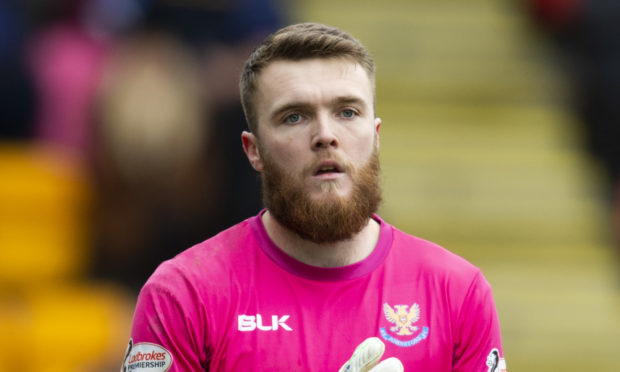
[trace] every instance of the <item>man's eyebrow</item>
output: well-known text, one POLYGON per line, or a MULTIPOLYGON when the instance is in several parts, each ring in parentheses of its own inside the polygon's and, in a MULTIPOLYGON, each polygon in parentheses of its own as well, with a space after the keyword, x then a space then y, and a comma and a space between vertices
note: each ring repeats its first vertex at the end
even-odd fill
POLYGON ((298 101, 292 101, 294 102, 289 102, 275 109, 271 115, 272 119, 278 118, 279 116, 288 111, 307 111, 314 107, 306 102, 298 101))
POLYGON ((336 97, 332 102, 332 104, 338 105, 339 104, 364 104, 364 100, 360 97, 353 95, 346 95, 348 96, 344 96, 336 97))

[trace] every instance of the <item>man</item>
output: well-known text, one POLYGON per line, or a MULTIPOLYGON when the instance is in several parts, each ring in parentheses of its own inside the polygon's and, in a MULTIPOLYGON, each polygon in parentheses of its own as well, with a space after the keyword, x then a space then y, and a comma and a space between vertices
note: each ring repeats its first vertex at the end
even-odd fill
POLYGON ((241 79, 241 95, 250 131, 242 134, 243 147, 252 166, 262 175, 265 210, 162 264, 145 285, 139 297, 124 371, 224 371, 247 370, 292 371, 365 371, 374 366, 373 371, 410 371, 505 371, 498 319, 489 285, 477 268, 441 247, 399 231, 374 214, 380 202, 378 149, 381 120, 375 116, 374 62, 364 47, 344 31, 318 24, 300 24, 284 28, 267 38, 247 60, 241 79))

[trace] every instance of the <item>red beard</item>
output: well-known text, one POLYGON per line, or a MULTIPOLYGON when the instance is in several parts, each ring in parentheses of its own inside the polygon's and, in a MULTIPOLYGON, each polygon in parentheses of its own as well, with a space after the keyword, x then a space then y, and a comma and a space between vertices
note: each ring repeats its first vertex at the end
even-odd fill
POLYGON ((346 198, 335 196, 326 197, 319 200, 312 200, 304 190, 304 185, 292 177, 277 166, 265 151, 260 151, 263 155, 263 170, 261 174, 263 190, 263 201, 264 205, 279 223, 298 234, 302 238, 317 243, 329 243, 349 239, 364 228, 368 221, 377 210, 382 199, 379 181, 380 168, 377 149, 375 150, 366 164, 352 173, 353 189, 350 195, 346 198))

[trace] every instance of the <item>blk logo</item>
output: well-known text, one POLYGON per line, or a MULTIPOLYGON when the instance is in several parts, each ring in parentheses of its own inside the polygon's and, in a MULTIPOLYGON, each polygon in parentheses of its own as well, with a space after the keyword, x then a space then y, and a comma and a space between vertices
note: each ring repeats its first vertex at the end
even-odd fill
POLYGON ((255 331, 257 329, 261 331, 276 331, 281 328, 287 331, 293 331, 285 322, 288 320, 290 316, 286 315, 279 317, 276 315, 271 315, 271 324, 265 324, 261 315, 257 314, 256 316, 248 315, 238 315, 238 330, 245 332, 255 331))

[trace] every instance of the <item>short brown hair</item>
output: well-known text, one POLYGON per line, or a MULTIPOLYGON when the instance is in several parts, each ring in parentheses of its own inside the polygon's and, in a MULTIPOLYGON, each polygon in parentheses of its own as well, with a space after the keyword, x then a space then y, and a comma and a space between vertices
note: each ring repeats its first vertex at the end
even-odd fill
POLYGON ((240 88, 241 100, 249 129, 256 135, 258 124, 255 107, 255 99, 257 88, 257 82, 260 72, 270 63, 277 60, 301 60, 315 58, 335 58, 339 57, 350 58, 364 68, 370 78, 374 96, 375 76, 375 64, 367 49, 356 39, 341 29, 316 23, 301 23, 285 27, 270 35, 258 46, 245 63, 240 80, 240 88))

